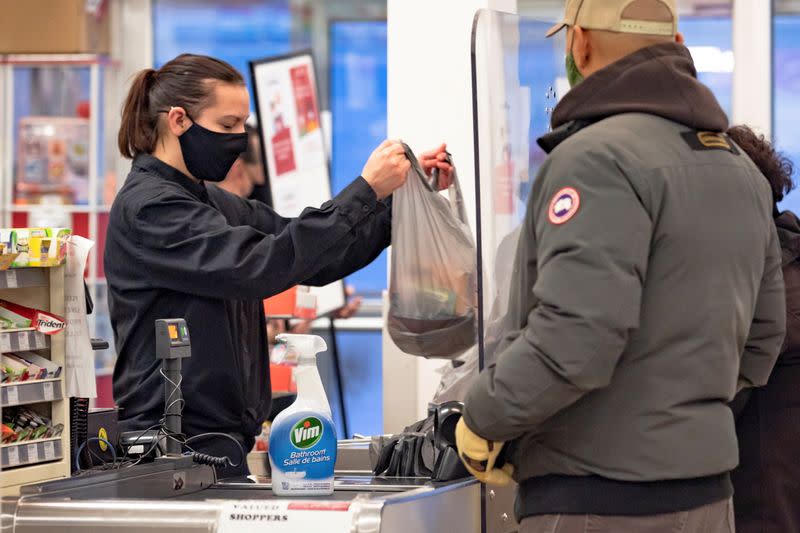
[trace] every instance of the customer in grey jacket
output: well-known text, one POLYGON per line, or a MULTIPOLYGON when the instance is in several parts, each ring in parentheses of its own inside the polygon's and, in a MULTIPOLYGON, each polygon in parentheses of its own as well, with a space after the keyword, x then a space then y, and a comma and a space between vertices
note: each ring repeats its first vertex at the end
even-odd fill
POLYGON ((464 419, 458 429, 459 450, 468 467, 484 480, 501 480, 505 474, 498 468, 504 455, 520 485, 516 510, 524 532, 642 531, 733 532, 730 473, 738 459, 734 420, 728 405, 739 388, 765 385, 784 339, 785 320, 781 257, 774 225, 770 186, 752 162, 724 133, 728 120, 710 91, 697 80, 691 56, 676 31, 674 0, 579 0, 567 2, 568 52, 574 59, 573 88, 558 105, 552 117, 554 131, 538 141, 549 154, 533 186, 516 256, 509 311, 512 328, 493 366, 484 371, 467 396, 464 419), (667 10, 646 19, 652 5, 662 5, 667 10), (625 33, 628 28, 651 31, 656 35, 625 33))

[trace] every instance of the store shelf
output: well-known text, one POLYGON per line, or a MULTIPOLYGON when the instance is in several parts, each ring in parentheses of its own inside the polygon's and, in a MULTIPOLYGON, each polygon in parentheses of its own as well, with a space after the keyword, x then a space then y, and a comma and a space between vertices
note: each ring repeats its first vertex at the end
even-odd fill
POLYGON ((68 477, 69 467, 68 459, 62 458, 60 461, 54 462, 35 464, 22 468, 16 468, 2 471, 2 488, 0 488, 0 495, 5 496, 18 496, 20 486, 35 483, 62 478, 68 477))
POLYGON ((0 289, 13 289, 18 288, 41 287, 47 286, 49 282, 47 271, 43 268, 19 268, 0 271, 0 289))
POLYGON ((32 327, 28 329, 12 330, 7 330, 0 332, 0 353, 6 353, 22 351, 39 350, 43 350, 49 348, 49 340, 47 336, 34 330, 32 327))
POLYGON ((0 386, 0 403, 3 408, 19 405, 26 405, 30 404, 54 401, 59 401, 63 399, 62 382, 60 378, 54 379, 36 380, 21 382, 9 383, 5 383, 0 386))
POLYGON ((60 460, 63 456, 63 450, 61 438, 53 438, 27 442, 4 444, 0 450, 1 455, 0 460, 3 469, 36 464, 60 460))

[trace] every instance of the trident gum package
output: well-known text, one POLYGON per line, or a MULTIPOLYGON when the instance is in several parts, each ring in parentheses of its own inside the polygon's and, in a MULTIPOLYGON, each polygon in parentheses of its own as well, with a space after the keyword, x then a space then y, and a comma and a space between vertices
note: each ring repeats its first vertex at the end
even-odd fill
POLYGON ((35 309, 15 304, 4 300, 0 300, 0 319, 2 319, 2 323, 6 329, 15 329, 34 328, 35 330, 48 335, 52 335, 61 331, 66 327, 66 323, 64 319, 56 315, 35 309))

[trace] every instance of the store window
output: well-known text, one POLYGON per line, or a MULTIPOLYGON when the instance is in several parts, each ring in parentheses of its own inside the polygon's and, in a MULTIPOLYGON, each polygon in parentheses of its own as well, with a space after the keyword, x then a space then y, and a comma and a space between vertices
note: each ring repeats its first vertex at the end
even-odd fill
MULTIPOLYGON (((799 177, 798 168, 800 161, 800 102, 797 97, 800 87, 800 1, 788 1, 776 2, 773 29, 773 74, 774 78, 773 85, 773 137, 778 148, 795 163, 795 179, 799 177)), ((800 193, 794 192, 782 202, 781 208, 800 213, 800 193)))
POLYGON ((734 58, 732 42, 732 19, 728 16, 685 16, 681 18, 679 28, 686 40, 686 44, 692 54, 698 74, 698 79, 710 88, 727 114, 731 117, 732 109, 732 101, 734 58))
MULTIPOLYGON (((386 136, 387 76, 387 26, 385 20, 353 20, 349 21, 332 21, 330 27, 330 104, 332 116, 332 170, 333 190, 336 194, 361 173, 365 161, 386 136)), ((378 299, 387 282, 387 255, 385 251, 376 261, 349 279, 362 295, 378 299)))
POLYGON ((223 59, 239 70, 245 77, 252 92, 250 82, 249 61, 267 56, 283 54, 293 49, 309 46, 308 39, 300 36, 293 39, 293 14, 288 0, 235 2, 168 0, 157 0, 153 4, 154 67, 158 68, 181 53, 203 54, 223 59))

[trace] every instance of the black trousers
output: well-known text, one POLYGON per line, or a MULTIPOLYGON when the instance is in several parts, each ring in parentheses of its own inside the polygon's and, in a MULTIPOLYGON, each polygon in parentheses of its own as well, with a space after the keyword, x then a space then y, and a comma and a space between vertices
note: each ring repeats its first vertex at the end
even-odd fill
POLYGON ((729 499, 687 511, 645 516, 562 515, 544 515, 530 517, 522 520, 519 533, 735 533, 732 503, 729 499))
POLYGON ((735 492, 734 501, 737 533, 800 533, 800 366, 776 366, 767 386, 752 391, 737 420, 737 431, 740 448, 740 465, 732 474, 735 492))

